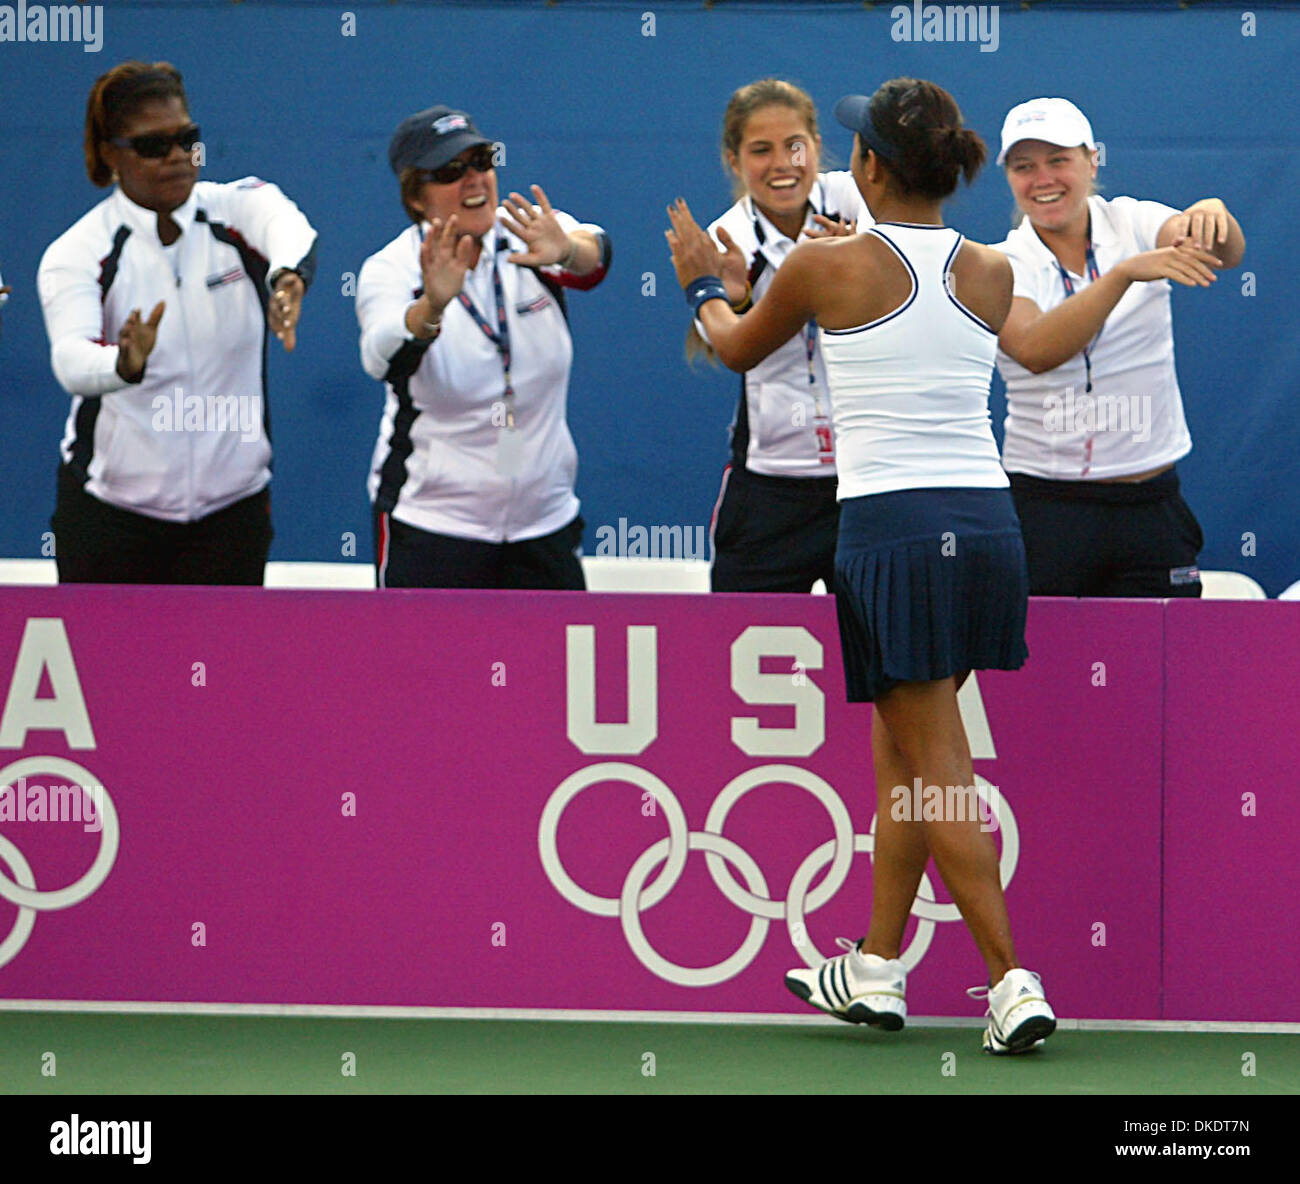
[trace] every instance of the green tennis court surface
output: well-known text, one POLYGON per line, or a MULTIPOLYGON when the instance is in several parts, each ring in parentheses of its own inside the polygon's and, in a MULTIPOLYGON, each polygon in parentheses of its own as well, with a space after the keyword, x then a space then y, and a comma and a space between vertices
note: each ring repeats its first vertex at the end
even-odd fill
POLYGON ((895 1035, 828 1021, 810 1026, 492 1020, 284 1018, 18 1012, 0 1015, 0 1094, 155 1094, 580 1093, 618 1094, 743 1093, 985 1094, 996 1093, 1235 1095, 1300 1094, 1300 1036, 1278 1034, 1060 1031, 1033 1054, 995 1059, 982 1053, 978 1028, 913 1027, 895 1035), (344 1075, 348 1053, 355 1057, 355 1075, 344 1075), (55 1076, 42 1074, 52 1052, 55 1076))

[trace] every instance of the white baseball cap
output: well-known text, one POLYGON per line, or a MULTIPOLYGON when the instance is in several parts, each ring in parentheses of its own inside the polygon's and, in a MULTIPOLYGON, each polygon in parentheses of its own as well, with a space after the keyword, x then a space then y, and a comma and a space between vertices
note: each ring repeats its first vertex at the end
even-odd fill
POLYGON ((1064 147, 1085 146, 1091 150, 1096 148, 1090 124, 1080 109, 1065 98, 1037 98, 1020 104, 1012 108, 1007 115, 1001 132, 1001 148, 996 163, 1002 165, 1009 149, 1022 140, 1037 140, 1064 147))

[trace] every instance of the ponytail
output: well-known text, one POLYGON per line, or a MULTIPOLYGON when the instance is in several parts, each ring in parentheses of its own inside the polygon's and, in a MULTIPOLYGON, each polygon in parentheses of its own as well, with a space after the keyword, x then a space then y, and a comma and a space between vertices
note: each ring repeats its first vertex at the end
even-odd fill
POLYGON ((112 184, 113 172, 101 156, 100 144, 116 137, 140 107, 148 103, 177 98, 188 108, 181 75, 169 62, 150 63, 130 61, 120 64, 98 78, 94 84, 87 103, 84 139, 84 156, 88 177, 95 186, 102 188, 112 184))
POLYGON ((936 83, 910 78, 897 78, 884 83, 871 98, 870 117, 880 136, 896 149, 892 159, 881 159, 905 192, 930 199, 945 199, 954 191, 960 177, 971 183, 987 158, 987 149, 979 134, 963 125, 960 109, 950 94, 936 83))

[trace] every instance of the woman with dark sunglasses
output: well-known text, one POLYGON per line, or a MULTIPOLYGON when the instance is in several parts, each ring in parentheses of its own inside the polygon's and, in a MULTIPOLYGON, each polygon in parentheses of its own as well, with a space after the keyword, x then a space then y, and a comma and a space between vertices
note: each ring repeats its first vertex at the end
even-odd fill
POLYGON ((377 582, 380 587, 473 587, 583 590, 585 583, 577 553, 584 528, 574 487, 578 457, 565 419, 572 345, 566 319, 564 288, 593 288, 608 271, 611 247, 602 229, 553 209, 539 185, 530 187, 536 204, 516 192, 498 209, 495 145, 478 133, 467 114, 441 105, 418 113, 398 125, 388 153, 411 226, 365 262, 357 282, 362 361, 367 373, 386 384, 386 402, 368 484, 374 510, 377 582))
POLYGON ((316 231, 279 188, 252 176, 230 184, 199 181, 200 131, 191 119, 180 73, 171 64, 131 61, 98 78, 88 101, 84 148, 89 180, 114 191, 53 243, 41 259, 38 281, 55 376, 73 399, 61 450, 53 528, 61 582, 261 584, 272 536, 269 496, 271 450, 265 394, 265 340, 268 327, 292 351, 303 294, 314 270, 316 231))

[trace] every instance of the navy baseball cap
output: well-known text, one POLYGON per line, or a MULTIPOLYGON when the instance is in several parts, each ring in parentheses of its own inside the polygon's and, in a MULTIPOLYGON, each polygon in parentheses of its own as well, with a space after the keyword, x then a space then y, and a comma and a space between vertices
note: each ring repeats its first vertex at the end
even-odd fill
POLYGON ((466 113, 439 105, 407 117, 397 128, 390 142, 388 156, 393 172, 398 175, 407 167, 432 170, 448 163, 468 148, 492 143, 479 133, 466 113))
POLYGON ((847 95, 838 101, 834 110, 835 117, 842 126, 858 134, 865 145, 875 151, 877 155, 889 160, 893 159, 897 150, 885 140, 876 129, 870 113, 871 97, 862 95, 847 95))

